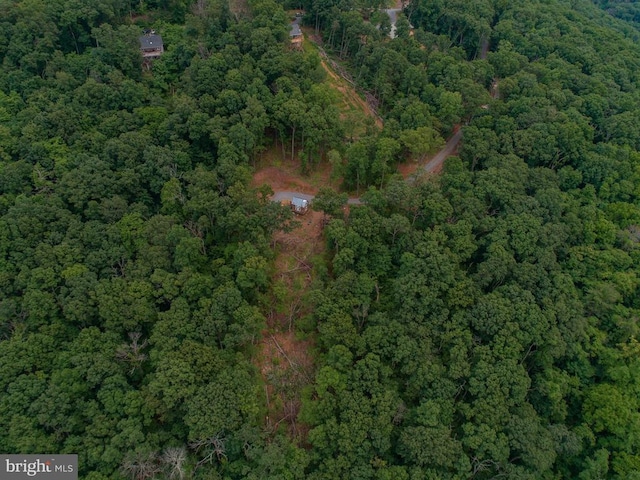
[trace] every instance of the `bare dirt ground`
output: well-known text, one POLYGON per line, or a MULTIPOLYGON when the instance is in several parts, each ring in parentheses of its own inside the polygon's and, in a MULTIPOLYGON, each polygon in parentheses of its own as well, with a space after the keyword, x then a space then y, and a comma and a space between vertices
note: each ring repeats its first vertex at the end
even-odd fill
POLYGON ((252 185, 258 187, 264 184, 270 185, 274 192, 281 191, 294 191, 302 193, 315 195, 322 186, 329 186, 337 189, 341 180, 331 177, 332 168, 328 161, 310 168, 308 174, 302 175, 301 164, 298 158, 291 161, 288 150, 284 159, 280 145, 270 148, 262 153, 255 167, 255 173, 252 180, 252 185))
POLYGON ((403 178, 407 178, 415 173, 420 167, 420 163, 416 161, 410 160, 402 163, 398 165, 397 170, 401 174, 403 178))
POLYGON ((317 193, 318 189, 306 181, 301 178, 299 174, 291 173, 285 168, 272 166, 270 167, 265 167, 257 172, 253 178, 252 184, 257 187, 266 184, 270 185, 274 192, 281 191, 294 191, 302 193, 314 194, 317 193))

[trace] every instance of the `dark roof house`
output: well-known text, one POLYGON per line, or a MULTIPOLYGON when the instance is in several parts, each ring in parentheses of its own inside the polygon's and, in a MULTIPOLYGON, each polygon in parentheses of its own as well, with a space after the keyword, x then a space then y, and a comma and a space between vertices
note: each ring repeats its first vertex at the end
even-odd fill
POLYGON ((303 38, 303 34, 300 28, 300 23, 301 17, 296 16, 294 20, 290 25, 290 31, 289 35, 292 46, 293 45, 296 47, 300 47, 302 43, 303 38))
POLYGON ((302 36, 302 32, 298 23, 292 23, 290 26, 290 32, 289 36, 292 37, 298 37, 302 36))
POLYGON ((151 59, 159 57, 164 51, 164 47, 163 42, 161 36, 155 33, 155 31, 151 30, 144 35, 139 38, 140 44, 141 53, 145 59, 151 59))

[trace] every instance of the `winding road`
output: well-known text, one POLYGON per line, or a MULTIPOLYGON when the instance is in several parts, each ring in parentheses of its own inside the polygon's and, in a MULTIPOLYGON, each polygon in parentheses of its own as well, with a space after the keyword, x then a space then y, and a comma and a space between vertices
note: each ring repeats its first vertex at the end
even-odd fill
MULTIPOLYGON (((291 191, 276 191, 270 199, 275 202, 280 202, 288 200, 291 200, 294 196, 311 202, 315 197, 314 195, 307 194, 291 191)), ((357 197, 352 197, 348 199, 347 203, 351 205, 356 205, 364 203, 357 197)))
POLYGON ((394 8, 392 9, 384 9, 385 13, 389 16, 391 25, 391 29, 389 33, 390 38, 393 39, 395 38, 396 29, 397 15, 398 13, 402 12, 403 8, 394 8))

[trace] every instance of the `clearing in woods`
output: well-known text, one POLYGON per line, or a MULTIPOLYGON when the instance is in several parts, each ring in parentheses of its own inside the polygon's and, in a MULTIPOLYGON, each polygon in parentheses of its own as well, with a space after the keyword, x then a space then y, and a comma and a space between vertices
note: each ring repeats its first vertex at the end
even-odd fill
MULTIPOLYGON (((271 243, 276 255, 271 276, 271 289, 263 310, 267 320, 267 326, 260 341, 256 363, 262 375, 267 413, 265 424, 267 431, 274 432, 280 428, 286 428, 290 436, 300 443, 304 443, 308 429, 297 421, 303 387, 312 383, 315 373, 312 351, 314 342, 309 339, 302 340, 296 336, 297 327, 311 312, 305 299, 314 276, 313 263, 321 257, 324 250, 324 243, 322 237, 323 213, 311 210, 305 215, 295 217, 299 225, 291 232, 275 232, 271 243)), ((294 191, 302 193, 316 194, 322 185, 329 185, 330 166, 321 166, 307 178, 302 178, 299 173, 301 162, 282 159, 278 148, 274 147, 264 152, 252 181, 254 186, 269 184, 274 191, 294 191)))
POLYGON ((236 19, 241 18, 247 18, 250 14, 250 9, 248 4, 248 0, 229 0, 229 9, 236 19))
POLYGON ((338 189, 341 179, 331 177, 332 166, 328 161, 311 167, 307 175, 301 175, 301 161, 297 158, 291 160, 289 150, 284 157, 279 145, 269 147, 261 153, 254 166, 254 173, 252 183, 255 188, 265 184, 270 185, 274 192, 281 191, 293 191, 310 194, 316 194, 321 186, 328 186, 338 189))
MULTIPOLYGON (((299 425, 297 418, 301 403, 302 388, 312 383, 315 373, 312 352, 314 342, 310 339, 299 339, 296 334, 300 326, 312 313, 306 297, 313 281, 314 271, 314 262, 321 258, 324 249, 322 236, 323 213, 310 210, 306 215, 297 218, 299 226, 290 232, 276 232, 273 237, 272 245, 276 253, 272 274, 271 288, 264 310, 267 320, 267 327, 262 335, 256 360, 264 381, 264 391, 267 409, 266 426, 269 432, 274 432, 281 426, 286 426, 290 435, 301 443, 305 441, 306 428, 299 425)), ((287 176, 283 172, 278 172, 281 179, 287 176)))
MULTIPOLYGON (((273 432, 285 426, 290 435, 301 443, 305 443, 307 428, 297 421, 303 388, 313 382, 315 368, 312 352, 314 345, 312 339, 301 339, 296 336, 297 327, 312 314, 306 298, 313 281, 314 263, 322 258, 324 251, 324 242, 322 236, 324 214, 310 210, 306 215, 297 217, 298 225, 292 232, 278 232, 273 236, 272 245, 276 253, 272 274, 272 288, 263 310, 267 318, 267 326, 260 341, 256 362, 264 382, 264 392, 267 409, 265 424, 268 431, 273 432)), ((260 156, 252 182, 253 186, 270 185, 273 191, 292 191, 315 195, 321 186, 329 186, 337 190, 341 179, 331 178, 331 165, 327 162, 313 168, 309 176, 301 177, 301 165, 298 159, 290 160, 276 145, 264 151, 260 156)), ((347 129, 346 136, 354 140, 372 128, 382 129, 382 122, 370 105, 357 93, 353 86, 331 67, 328 59, 322 58, 322 65, 327 73, 326 82, 340 94, 339 108, 347 129)), ((303 28, 306 37, 304 48, 321 52, 320 47, 308 40, 313 35, 310 30, 303 28)))
POLYGON ((305 443, 308 427, 299 423, 297 419, 301 403, 301 393, 304 387, 312 383, 315 373, 313 361, 307 350, 314 348, 311 341, 297 339, 294 332, 288 331, 278 331, 272 332, 266 331, 263 336, 257 361, 264 383, 264 392, 267 410, 265 421, 265 426, 268 432, 273 433, 282 428, 286 428, 288 434, 300 444, 305 443))

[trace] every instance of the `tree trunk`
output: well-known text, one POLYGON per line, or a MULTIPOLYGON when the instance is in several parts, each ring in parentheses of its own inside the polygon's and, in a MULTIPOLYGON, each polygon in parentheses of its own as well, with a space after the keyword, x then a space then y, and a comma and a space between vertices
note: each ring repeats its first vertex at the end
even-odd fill
POLYGON ((69 26, 69 30, 71 34, 74 41, 75 49, 77 54, 80 54, 79 48, 76 37, 71 26, 69 26))
POLYGON ((339 56, 341 60, 344 60, 344 52, 346 45, 346 39, 347 35, 346 34, 347 30, 346 27, 343 27, 343 33, 341 41, 340 49, 340 53, 339 56))
POLYGON ((280 140, 282 152, 282 160, 285 160, 286 158, 285 146, 284 137, 283 133, 278 130, 278 131, 280 134, 280 140))

